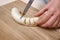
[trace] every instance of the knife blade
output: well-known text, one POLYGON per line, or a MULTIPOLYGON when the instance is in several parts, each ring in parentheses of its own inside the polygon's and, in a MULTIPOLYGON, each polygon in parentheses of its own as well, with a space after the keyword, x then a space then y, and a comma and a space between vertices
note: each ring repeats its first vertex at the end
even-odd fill
POLYGON ((34 0, 30 0, 26 6, 22 14, 21 18, 25 15, 30 7, 34 0))

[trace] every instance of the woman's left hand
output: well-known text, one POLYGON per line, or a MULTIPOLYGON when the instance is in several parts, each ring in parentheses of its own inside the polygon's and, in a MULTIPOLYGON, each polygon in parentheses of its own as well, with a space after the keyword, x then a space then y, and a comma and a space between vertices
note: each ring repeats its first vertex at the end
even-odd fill
POLYGON ((60 0, 52 0, 45 6, 47 7, 45 7, 37 13, 36 12, 35 16, 39 16, 43 14, 45 14, 42 19, 38 20, 36 23, 41 26, 44 27, 55 28, 60 26, 60 0), (47 11, 47 12, 46 13, 46 11, 47 11))

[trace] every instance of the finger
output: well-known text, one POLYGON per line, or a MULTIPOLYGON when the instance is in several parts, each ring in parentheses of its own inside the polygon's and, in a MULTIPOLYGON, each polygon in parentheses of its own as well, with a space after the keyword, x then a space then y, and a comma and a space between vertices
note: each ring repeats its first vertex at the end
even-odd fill
POLYGON ((46 23, 41 26, 48 27, 52 27, 52 24, 58 19, 59 15, 58 13, 57 15, 57 11, 46 23))
POLYGON ((58 27, 59 21, 59 17, 54 24, 53 23, 52 27, 58 27))
POLYGON ((50 1, 44 8, 34 15, 34 16, 38 16, 42 15, 45 11, 47 11, 52 3, 50 1))
POLYGON ((46 8, 44 8, 37 13, 33 15, 35 16, 36 17, 37 17, 41 15, 46 11, 48 10, 47 6, 46 8))
POLYGON ((49 20, 49 18, 53 15, 54 11, 55 10, 51 9, 43 14, 46 14, 40 19, 36 22, 37 24, 41 25, 45 23, 45 22, 49 20))

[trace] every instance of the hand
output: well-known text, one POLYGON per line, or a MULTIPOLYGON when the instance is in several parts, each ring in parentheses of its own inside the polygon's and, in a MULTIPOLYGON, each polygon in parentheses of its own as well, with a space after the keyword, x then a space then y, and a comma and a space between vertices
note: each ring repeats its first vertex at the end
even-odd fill
POLYGON ((39 19, 36 23, 41 26, 44 27, 55 28, 60 26, 60 0, 51 0, 44 8, 34 15, 35 16, 42 16, 40 15, 45 14, 42 18, 43 19, 39 19))

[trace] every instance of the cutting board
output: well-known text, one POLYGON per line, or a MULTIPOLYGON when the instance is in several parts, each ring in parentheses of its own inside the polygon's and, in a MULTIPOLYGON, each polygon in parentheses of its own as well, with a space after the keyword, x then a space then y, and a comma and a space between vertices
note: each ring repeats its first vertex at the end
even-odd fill
MULTIPOLYGON (((36 26, 35 27, 31 26, 27 26, 19 24, 15 21, 14 20, 11 15, 11 8, 16 7, 20 10, 23 11, 24 7, 25 9, 26 4, 23 2, 17 0, 17 1, 11 3, 0 7, 0 40, 60 40, 60 28, 58 29, 50 29, 46 28, 48 29, 36 26)), ((27 14, 31 15, 30 18, 32 16, 33 17, 32 13, 33 14, 34 14, 38 12, 40 10, 34 9, 36 8, 31 7, 27 13, 26 15, 29 15, 27 14)))

